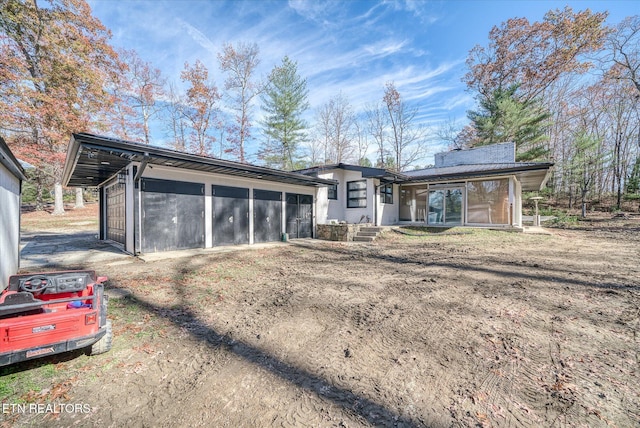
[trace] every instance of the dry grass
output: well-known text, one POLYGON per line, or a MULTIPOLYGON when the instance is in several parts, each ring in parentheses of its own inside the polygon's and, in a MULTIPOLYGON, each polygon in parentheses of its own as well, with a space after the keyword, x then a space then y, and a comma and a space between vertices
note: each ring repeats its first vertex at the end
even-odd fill
POLYGON ((65 215, 51 215, 52 208, 44 211, 39 211, 23 212, 21 215, 21 230, 26 231, 69 230, 77 230, 98 229, 98 203, 91 203, 80 209, 74 209, 73 206, 65 206, 65 215))

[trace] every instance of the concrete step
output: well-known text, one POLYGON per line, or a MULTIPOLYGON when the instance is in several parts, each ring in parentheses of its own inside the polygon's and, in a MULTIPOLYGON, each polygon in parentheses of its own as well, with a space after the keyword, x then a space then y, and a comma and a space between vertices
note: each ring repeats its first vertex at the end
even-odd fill
POLYGON ((353 239, 354 241, 363 242, 371 242, 375 240, 375 236, 365 236, 355 235, 353 239))
POLYGON ((358 230, 361 232, 374 232, 378 233, 383 231, 384 230, 382 227, 372 226, 368 226, 366 227, 362 227, 358 230))
POLYGON ((367 236, 376 237, 380 234, 378 232, 374 232, 364 231, 360 230, 357 234, 357 236, 367 236))

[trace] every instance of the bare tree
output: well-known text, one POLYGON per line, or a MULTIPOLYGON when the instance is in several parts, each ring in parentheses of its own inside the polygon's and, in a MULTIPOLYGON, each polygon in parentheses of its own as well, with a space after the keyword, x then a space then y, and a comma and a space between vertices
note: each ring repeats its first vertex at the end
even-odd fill
POLYGON ((435 132, 438 139, 440 141, 446 142, 449 150, 458 150, 466 148, 467 146, 464 141, 461 137, 461 132, 463 128, 456 120, 449 118, 448 120, 441 123, 435 132))
POLYGON ((388 116, 384 114, 382 108, 379 103, 374 104, 369 104, 366 108, 366 133, 372 137, 377 147, 376 150, 376 160, 375 164, 379 167, 383 168, 387 166, 390 151, 387 145, 387 140, 386 135, 388 124, 388 116))
POLYGON ((417 108, 409 108, 402 99, 393 82, 388 82, 385 86, 385 93, 383 97, 384 106, 388 115, 390 126, 390 141, 394 158, 394 169, 398 171, 402 171, 422 156, 424 151, 423 145, 426 134, 425 128, 418 126, 414 123, 417 112, 417 108))
POLYGON ((240 162, 245 162, 245 147, 246 141, 250 136, 251 122, 250 118, 251 114, 252 101, 262 90, 263 84, 252 80, 254 73, 260 62, 258 46, 254 43, 250 44, 240 43, 236 46, 225 44, 222 53, 218 54, 220 69, 228 75, 225 84, 225 90, 229 91, 232 103, 232 107, 236 112, 234 126, 229 126, 227 139, 231 144, 229 151, 234 154, 240 162))
POLYGON ((354 129, 356 144, 356 149, 357 151, 356 156, 357 160, 357 164, 363 166, 370 166, 370 161, 367 157, 368 152, 370 144, 365 128, 357 119, 354 123, 354 129))
POLYGON ((636 15, 624 19, 609 36, 608 41, 609 47, 611 51, 612 60, 617 67, 619 77, 630 80, 640 95, 640 16, 636 15))
POLYGON ((187 145, 186 139, 187 137, 187 126, 184 114, 184 98, 178 91, 173 83, 169 83, 168 92, 168 103, 166 107, 166 116, 165 125, 167 133, 172 140, 171 145, 173 149, 180 151, 186 151, 187 145))
POLYGON ((317 114, 317 128, 319 139, 323 142, 325 162, 334 163, 340 163, 352 158, 355 150, 354 143, 354 127, 356 120, 355 115, 351 107, 347 98, 341 93, 332 98, 318 109, 317 114))
POLYGON ((164 95, 164 91, 165 79, 163 78, 159 69, 153 68, 151 64, 143 61, 134 50, 125 50, 120 53, 121 57, 128 67, 127 77, 129 82, 130 91, 128 96, 129 100, 129 104, 138 114, 142 128, 144 142, 149 145, 151 141, 150 132, 150 120, 157 115, 160 110, 157 99, 164 95))

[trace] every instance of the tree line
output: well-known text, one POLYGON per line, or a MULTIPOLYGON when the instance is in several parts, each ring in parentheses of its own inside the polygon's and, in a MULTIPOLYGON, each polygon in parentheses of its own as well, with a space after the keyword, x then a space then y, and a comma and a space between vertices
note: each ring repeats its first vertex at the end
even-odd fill
MULTIPOLYGON (((332 95, 327 102, 310 112, 307 81, 298 71, 298 63, 286 55, 264 79, 256 75, 261 59, 257 43, 223 44, 215 64, 185 63, 177 82, 171 79, 133 51, 111 47, 109 30, 94 16, 84 0, 49 0, 40 4, 35 0, 0 0, 0 131, 17 155, 35 166, 32 179, 40 196, 52 185, 62 195, 60 180, 68 141, 72 132, 91 131, 146 144, 154 144, 151 129, 161 123, 164 143, 175 150, 245 162, 257 162, 272 168, 291 170, 314 165, 344 162, 403 171, 425 162, 424 156, 429 145, 447 143, 453 149, 507 141, 516 141, 518 161, 552 160, 555 165, 548 192, 577 203, 614 194, 618 208, 625 199, 640 199, 640 124, 638 107, 640 96, 640 20, 636 15, 612 27, 605 25, 606 13, 574 12, 570 9, 548 11, 541 23, 515 17, 491 29, 488 46, 477 45, 469 53, 464 81, 478 103, 476 109, 468 112, 468 125, 460 126, 454 121, 443 122, 434 132, 417 122, 418 108, 406 102, 393 81, 380 88, 380 99, 357 112, 342 91, 332 95), (215 85, 214 71, 223 86, 215 85), (257 152, 248 149, 257 143, 257 152)), ((55 210, 62 211, 61 196, 55 210)))
POLYGON ((549 11, 541 22, 531 22, 523 18, 513 18, 491 29, 488 46, 478 45, 471 50, 467 60, 468 72, 463 79, 476 97, 479 109, 468 113, 469 124, 457 132, 450 132, 450 142, 456 147, 481 145, 501 141, 516 141, 519 160, 551 160, 556 164, 547 191, 550 195, 567 199, 571 208, 575 204, 581 205, 584 217, 588 201, 598 201, 613 194, 613 209, 621 209, 624 200, 640 202, 640 16, 628 17, 614 26, 605 25, 607 13, 594 13, 589 10, 576 12, 568 8, 549 11))

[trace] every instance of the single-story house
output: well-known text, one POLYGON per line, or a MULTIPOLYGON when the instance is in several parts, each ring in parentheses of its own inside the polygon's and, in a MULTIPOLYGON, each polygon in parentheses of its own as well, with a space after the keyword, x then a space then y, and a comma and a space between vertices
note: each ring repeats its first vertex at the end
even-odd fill
POLYGON ((433 226, 467 225, 518 228, 522 226, 522 191, 540 190, 548 178, 552 163, 515 162, 515 144, 507 143, 437 154, 434 167, 417 171, 399 173, 384 169, 341 164, 320 166, 294 172, 289 172, 197 155, 84 133, 73 134, 69 146, 62 184, 72 187, 98 187, 100 208, 99 238, 120 244, 125 251, 133 254, 191 248, 208 248, 217 246, 277 241, 286 233, 290 239, 315 237, 317 224, 341 222, 381 225, 422 224, 433 226))
POLYGON ((548 180, 552 163, 544 162, 515 162, 516 148, 514 143, 502 143, 465 150, 457 150, 436 154, 434 167, 401 173, 378 168, 370 168, 344 164, 318 166, 298 171, 315 177, 336 180, 338 184, 319 189, 317 223, 329 223, 344 221, 348 223, 368 222, 376 225, 421 224, 432 226, 486 226, 512 228, 522 228, 522 191, 540 191, 548 180))
POLYGON ((99 238, 117 243, 126 251, 133 254, 192 248, 208 248, 216 246, 278 241, 287 233, 289 238, 313 237, 317 213, 317 189, 335 183, 334 181, 301 174, 185 153, 153 146, 83 133, 72 135, 68 149, 62 185, 72 187, 97 187, 99 192, 99 238))
POLYGON ((19 267, 20 224, 21 190, 22 182, 26 180, 23 169, 6 144, 0 136, 0 256, 0 290, 5 289, 8 285, 9 276, 15 274, 19 267))

